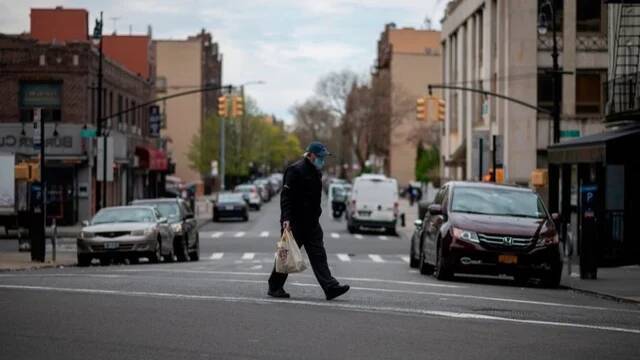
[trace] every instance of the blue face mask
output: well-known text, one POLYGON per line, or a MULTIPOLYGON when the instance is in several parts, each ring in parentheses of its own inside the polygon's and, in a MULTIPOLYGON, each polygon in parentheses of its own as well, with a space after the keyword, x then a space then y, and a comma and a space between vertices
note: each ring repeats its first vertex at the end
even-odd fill
POLYGON ((313 163, 318 170, 321 170, 323 167, 325 163, 325 161, 324 157, 316 157, 313 163))

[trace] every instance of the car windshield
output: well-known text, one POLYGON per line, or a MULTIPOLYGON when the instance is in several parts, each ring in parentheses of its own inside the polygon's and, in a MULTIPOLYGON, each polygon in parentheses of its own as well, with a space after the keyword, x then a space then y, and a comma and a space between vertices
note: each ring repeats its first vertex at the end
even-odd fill
POLYGON ((510 216, 534 218, 542 218, 546 217, 546 211, 540 199, 537 194, 530 192, 498 188, 464 187, 455 187, 453 193, 451 212, 479 214, 502 216, 510 216))
POLYGON ((156 203, 144 203, 147 205, 156 207, 163 217, 170 219, 180 218, 180 212, 179 205, 175 202, 158 202, 156 203))
POLYGON ((133 207, 129 208, 123 207, 122 208, 102 209, 94 217, 92 221, 92 225, 111 223, 136 222, 155 222, 156 220, 153 210, 146 208, 137 208, 133 207))
POLYGON ((252 186, 239 186, 235 188, 236 193, 237 192, 252 192, 253 188, 252 186))
POLYGON ((243 202, 244 200, 241 194, 220 194, 218 197, 218 202, 243 202))

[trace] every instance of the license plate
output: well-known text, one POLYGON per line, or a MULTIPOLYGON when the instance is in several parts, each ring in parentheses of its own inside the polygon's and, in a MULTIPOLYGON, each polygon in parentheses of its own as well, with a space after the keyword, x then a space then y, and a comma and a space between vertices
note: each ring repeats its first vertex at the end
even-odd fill
POLYGON ((107 249, 117 249, 119 247, 119 243, 115 242, 106 242, 104 246, 106 250, 107 249))
POLYGON ((517 264, 518 262, 518 257, 515 255, 499 255, 498 260, 499 263, 506 264, 517 264))
POLYGON ((358 215, 363 216, 369 216, 371 215, 371 211, 358 211, 358 215))
POLYGON ((225 209, 228 210, 234 210, 234 206, 226 206, 225 209))

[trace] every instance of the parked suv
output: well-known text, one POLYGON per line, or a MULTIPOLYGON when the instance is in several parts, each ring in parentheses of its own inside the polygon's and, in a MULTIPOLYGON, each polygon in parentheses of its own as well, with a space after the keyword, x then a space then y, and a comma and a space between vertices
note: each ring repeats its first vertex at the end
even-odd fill
POLYGON ((531 189, 483 183, 463 182, 449 182, 440 189, 433 203, 429 206, 423 222, 416 224, 422 227, 419 240, 413 238, 411 256, 418 257, 417 262, 422 274, 434 274, 437 279, 447 279, 457 272, 497 275, 502 274, 513 275, 517 281, 524 283, 531 277, 538 277, 545 286, 554 287, 559 286, 562 270, 562 260, 558 236, 554 222, 555 216, 549 215, 540 197, 531 189))

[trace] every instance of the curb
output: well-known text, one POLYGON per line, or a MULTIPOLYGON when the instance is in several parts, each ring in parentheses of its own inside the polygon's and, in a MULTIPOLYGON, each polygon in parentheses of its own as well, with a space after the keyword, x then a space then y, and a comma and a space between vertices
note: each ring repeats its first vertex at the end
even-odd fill
POLYGON ((561 284, 558 288, 573 291, 575 292, 593 296, 604 299, 611 300, 621 303, 640 305, 640 300, 636 300, 628 298, 613 295, 595 291, 582 289, 561 284))

